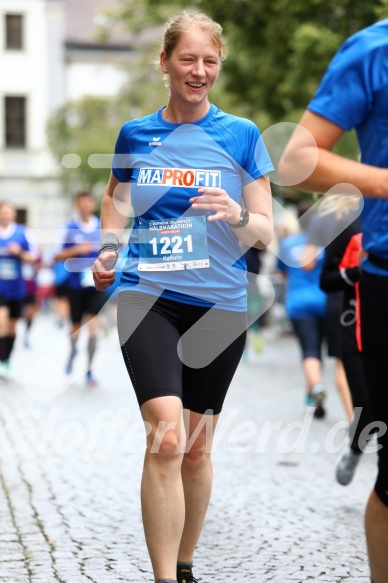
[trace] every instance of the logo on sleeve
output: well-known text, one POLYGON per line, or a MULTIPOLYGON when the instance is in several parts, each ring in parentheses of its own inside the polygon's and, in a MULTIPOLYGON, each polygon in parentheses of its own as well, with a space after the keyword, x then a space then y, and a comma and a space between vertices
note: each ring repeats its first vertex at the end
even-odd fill
POLYGON ((185 169, 171 168, 140 168, 137 183, 138 186, 164 186, 189 188, 210 187, 221 187, 221 171, 217 170, 185 169))

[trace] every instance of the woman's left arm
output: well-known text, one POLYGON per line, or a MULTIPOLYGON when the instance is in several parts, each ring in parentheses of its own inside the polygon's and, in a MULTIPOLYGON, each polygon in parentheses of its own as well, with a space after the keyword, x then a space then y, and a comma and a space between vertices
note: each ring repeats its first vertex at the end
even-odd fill
POLYGON ((265 175, 243 187, 243 198, 245 206, 249 213, 249 221, 245 227, 237 228, 232 228, 241 241, 247 245, 260 249, 264 249, 272 242, 273 235, 272 199, 270 182, 267 175, 265 175))
MULTIPOLYGON (((249 213, 248 223, 242 227, 231 227, 239 239, 248 246, 263 249, 270 244, 273 236, 272 201, 270 182, 266 174, 243 187, 243 198, 245 207, 249 213)), ((220 188, 210 187, 203 187, 198 190, 200 196, 195 196, 190 199, 193 208, 215 212, 206 219, 210 222, 220 220, 225 221, 231 225, 239 224, 242 207, 228 195, 226 191, 220 188)))

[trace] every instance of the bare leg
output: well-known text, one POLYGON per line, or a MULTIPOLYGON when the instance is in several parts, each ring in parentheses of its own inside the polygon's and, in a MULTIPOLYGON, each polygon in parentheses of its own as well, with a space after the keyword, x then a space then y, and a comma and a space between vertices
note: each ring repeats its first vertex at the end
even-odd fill
POLYGON ((312 357, 308 357, 303 360, 303 368, 305 376, 306 382, 306 393, 311 394, 312 389, 314 385, 321 383, 322 371, 322 367, 321 362, 318 358, 312 357))
POLYGON ((353 406, 351 396, 347 379, 342 360, 337 358, 336 363, 335 376, 336 384, 349 422, 352 418, 353 414, 353 406))
POLYGON ((147 425, 147 450, 145 456, 141 488, 142 515, 146 541, 156 581, 160 579, 176 579, 176 567, 179 547, 185 519, 185 506, 181 472, 181 468, 184 448, 181 447, 181 436, 184 431, 182 416, 182 404, 178 397, 169 396, 152 399, 143 404, 141 410, 143 418, 147 425))
POLYGON ((5 307, 0 307, 0 337, 5 337, 9 335, 10 331, 10 327, 9 310, 8 308, 4 306, 5 307))
POLYGON ((178 560, 182 562, 192 562, 194 551, 200 535, 208 506, 212 489, 213 473, 211 457, 211 449, 215 428, 220 415, 212 416, 197 413, 184 411, 189 414, 189 428, 185 429, 189 436, 182 466, 182 476, 185 500, 185 523, 179 550, 178 560))
POLYGON ((383 504, 373 490, 368 501, 365 513, 365 526, 367 542, 369 561, 373 583, 386 583, 388 580, 388 557, 387 553, 388 545, 388 507, 383 504))

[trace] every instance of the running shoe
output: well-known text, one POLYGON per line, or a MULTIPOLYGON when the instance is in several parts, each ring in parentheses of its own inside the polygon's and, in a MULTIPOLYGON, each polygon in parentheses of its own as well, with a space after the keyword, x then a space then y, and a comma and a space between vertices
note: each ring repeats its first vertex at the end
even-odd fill
POLYGON ((13 370, 9 362, 10 361, 4 361, 0 362, 0 379, 7 381, 13 381, 14 379, 14 375, 13 370))
POLYGON ((193 576, 192 569, 191 567, 187 566, 178 566, 177 571, 177 582, 180 583, 199 583, 197 579, 193 576))
POLYGON ((305 397, 305 402, 306 406, 314 406, 314 398, 312 394, 307 394, 305 397))
POLYGON ((323 418, 325 415, 325 410, 323 404, 325 397, 325 392, 324 388, 322 384, 316 384, 311 391, 313 396, 315 409, 314 413, 314 417, 319 418, 323 418))
POLYGON ((92 374, 91 371, 88 371, 86 377, 86 381, 88 386, 92 387, 96 387, 98 386, 98 382, 92 374))
POLYGON ((357 466, 361 458, 361 453, 358 453, 351 449, 349 451, 342 454, 337 463, 336 470, 336 479, 338 483, 345 486, 349 484, 352 480, 354 476, 357 466))

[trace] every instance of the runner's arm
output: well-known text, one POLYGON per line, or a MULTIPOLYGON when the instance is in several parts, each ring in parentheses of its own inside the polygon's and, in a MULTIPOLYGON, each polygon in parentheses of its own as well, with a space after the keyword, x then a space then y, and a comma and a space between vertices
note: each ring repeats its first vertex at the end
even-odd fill
MULTIPOLYGON (((388 198, 388 170, 345 158, 332 152, 333 148, 345 132, 342 128, 325 118, 310 111, 305 111, 296 129, 290 139, 283 153, 278 166, 279 174, 283 184, 301 189, 324 193, 338 185, 350 184, 356 187, 363 195, 378 198, 388 198)), ((346 194, 342 186, 337 190, 332 189, 332 193, 346 194)))
MULTIPOLYGON (((112 172, 110 177, 103 196, 101 208, 101 228, 102 236, 107 233, 113 233, 120 242, 130 210, 130 190, 129 183, 123 183, 117 180, 112 172)), ((97 290, 104 290, 115 282, 115 271, 114 267, 117 260, 117 254, 111 250, 100 254, 92 267, 94 281, 97 290)))

